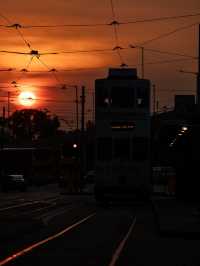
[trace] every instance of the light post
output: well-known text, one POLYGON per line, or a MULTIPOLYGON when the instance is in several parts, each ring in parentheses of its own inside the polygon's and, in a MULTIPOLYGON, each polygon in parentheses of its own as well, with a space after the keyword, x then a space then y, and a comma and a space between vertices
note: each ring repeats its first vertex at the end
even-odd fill
POLYGON ((136 48, 140 49, 141 55, 141 78, 144 79, 144 47, 140 46, 129 45, 130 48, 136 48))
MULTIPOLYGON (((18 88, 17 90, 12 92, 8 90, 2 90, 4 89, 8 89, 11 87, 6 86, 8 87, 0 87, 0 91, 8 93, 7 94, 7 118, 11 117, 10 116, 10 106, 11 94, 14 93, 19 93, 20 90, 18 88)), ((17 88, 17 85, 14 85, 15 89, 17 88)), ((14 84, 13 82, 12 84, 14 84)))
POLYGON ((76 128, 78 131, 79 127, 79 108, 78 103, 79 105, 78 96, 78 86, 76 85, 69 85, 67 84, 63 86, 62 89, 69 89, 67 88, 71 87, 75 88, 75 101, 76 117, 76 128))

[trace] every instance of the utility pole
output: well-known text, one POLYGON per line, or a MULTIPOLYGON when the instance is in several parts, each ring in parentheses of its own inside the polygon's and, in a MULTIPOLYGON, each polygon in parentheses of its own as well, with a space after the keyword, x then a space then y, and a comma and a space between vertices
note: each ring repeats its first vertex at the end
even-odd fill
POLYGON ((141 51, 141 78, 144 79, 144 47, 140 47, 141 51))
POLYGON ((79 127, 79 115, 78 100, 78 87, 79 86, 75 85, 75 89, 76 97, 75 101, 76 105, 76 128, 78 131, 79 127))
POLYGON ((8 104, 7 115, 9 119, 10 116, 10 91, 8 91, 8 99, 7 106, 8 104))
POLYGON ((3 118, 3 122, 5 122, 5 106, 3 106, 3 117, 2 115, 3 118))
POLYGON ((78 93, 78 86, 76 85, 65 85, 61 88, 66 89, 69 87, 71 87, 75 88, 75 105, 76 121, 76 128, 78 131, 79 127, 79 108, 78 93))
POLYGON ((92 95, 93 99, 92 114, 93 122, 95 125, 95 93, 93 91, 92 95))
POLYGON ((156 110, 156 88, 155 84, 152 85, 153 93, 153 113, 155 116, 156 110))
POLYGON ((198 67, 197 72, 198 70, 197 75, 197 95, 196 93, 197 101, 198 106, 200 103, 200 23, 198 26, 198 67))
POLYGON ((81 183, 82 183, 85 172, 86 164, 86 155, 85 138, 85 88, 86 87, 82 86, 81 91, 81 124, 81 142, 80 149, 81 147, 80 169, 81 167, 80 171, 81 183))
POLYGON ((157 99, 156 104, 156 111, 158 114, 159 108, 159 101, 157 99))
POLYGON ((84 133, 85 117, 85 88, 86 87, 82 86, 81 95, 81 132, 84 133))
POLYGON ((141 74, 140 72, 141 76, 141 79, 144 79, 144 47, 142 46, 129 45, 130 48, 139 48, 140 49, 141 59, 141 74))
POLYGON ((2 121, 1 136, 1 151, 4 147, 4 143, 5 131, 5 106, 3 106, 3 110, 2 117, 3 120, 2 121))
POLYGON ((140 69, 141 73, 140 72, 141 75, 141 79, 144 79, 144 47, 142 46, 129 46, 132 48, 139 48, 140 49, 141 63, 141 71, 140 69))

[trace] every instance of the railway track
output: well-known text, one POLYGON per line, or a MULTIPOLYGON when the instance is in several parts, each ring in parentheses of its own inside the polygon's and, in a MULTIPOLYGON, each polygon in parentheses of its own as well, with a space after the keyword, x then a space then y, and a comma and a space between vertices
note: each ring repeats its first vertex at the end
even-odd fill
MULTIPOLYGON (((127 211, 121 211, 118 215, 118 211, 114 211, 114 215, 108 210, 99 210, 95 211, 90 208, 86 210, 85 206, 77 206, 77 204, 72 204, 68 210, 63 210, 62 217, 69 217, 68 212, 74 217, 70 222, 66 220, 66 225, 59 229, 53 231, 40 238, 28 243, 10 254, 0 259, 0 266, 7 265, 35 265, 36 261, 31 259, 33 259, 35 253, 40 254, 39 257, 40 265, 46 264, 53 265, 55 264, 55 257, 53 262, 48 259, 52 257, 51 253, 54 249, 56 254, 62 252, 63 247, 70 248, 66 254, 61 254, 58 256, 66 256, 66 261, 75 254, 70 254, 70 250, 77 249, 80 253, 80 250, 84 251, 84 256, 89 258, 91 256, 90 251, 92 247, 93 260, 97 260, 93 263, 88 265, 98 265, 98 259, 99 259, 101 255, 105 264, 99 263, 99 265, 113 266, 117 265, 118 260, 125 247, 130 236, 134 230, 137 218, 127 211), (42 258, 44 250, 46 255, 43 257, 46 257, 49 251, 49 258, 42 258), (100 228, 103 227, 105 232, 102 235, 100 228), (104 241, 105 241, 106 248, 102 249, 104 241), (97 250, 98 245, 102 250, 97 250)), ((76 254, 80 256, 80 261, 83 254, 76 254)), ((88 263, 83 262, 84 266, 88 263)), ((72 264, 73 265, 82 265, 80 264, 72 264)), ((68 265, 71 265, 69 261, 68 265)))
POLYGON ((13 202, 13 204, 9 204, 1 205, 0 210, 0 215, 5 218, 6 216, 10 217, 11 215, 12 217, 19 216, 30 216, 33 218, 40 218, 46 215, 48 214, 46 213, 52 212, 56 210, 63 209, 76 203, 70 200, 71 199, 66 199, 62 197, 49 197, 51 198, 47 198, 40 200, 32 200, 20 202, 13 202))

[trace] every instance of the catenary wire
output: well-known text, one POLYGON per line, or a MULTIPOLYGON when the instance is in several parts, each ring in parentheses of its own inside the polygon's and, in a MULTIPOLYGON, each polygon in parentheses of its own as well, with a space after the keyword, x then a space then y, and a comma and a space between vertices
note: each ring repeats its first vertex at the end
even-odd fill
MULTIPOLYGON (((142 48, 142 46, 140 45, 132 45, 132 44, 128 46, 130 47, 123 47, 117 46, 111 49, 107 48, 108 49, 104 49, 92 50, 94 49, 88 50, 82 50, 64 51, 58 51, 50 53, 50 54, 54 55, 65 54, 70 54, 83 53, 108 52, 108 51, 111 52, 123 50, 127 50, 133 48, 142 48)), ((193 57, 195 56, 185 54, 177 53, 167 51, 157 50, 159 49, 148 48, 144 47, 145 50, 148 51, 160 53, 171 55, 175 55, 187 57, 193 57)), ((27 55, 32 56, 34 56, 29 53, 25 53, 18 51, 12 51, 0 50, 0 53, 9 53, 27 55)), ((51 69, 49 66, 48 69, 49 71, 53 70, 54 68, 51 69)), ((7 69, 10 71, 13 69, 11 68, 7 69)), ((44 55, 43 52, 42 55, 44 55)), ((41 55, 37 56, 40 57, 40 56, 41 55)), ((46 65, 45 67, 47 67, 46 65)))
MULTIPOLYGON (((200 16, 200 13, 191 13, 193 14, 182 15, 172 16, 160 17, 145 19, 136 19, 132 21, 119 21, 118 23, 121 25, 131 24, 142 23, 155 22, 168 20, 172 20, 188 18, 193 17, 200 16)), ((104 26, 108 26, 112 25, 112 21, 111 23, 99 23, 73 24, 66 24, 42 25, 20 25, 20 28, 28 29, 33 28, 49 28, 68 27, 93 27, 104 26)), ((5 25, 5 27, 9 27, 13 25, 5 25)))
POLYGON ((142 46, 158 40, 165 38, 180 31, 184 30, 197 25, 200 23, 198 22, 197 22, 184 26, 180 26, 182 27, 177 28, 174 30, 160 35, 156 37, 145 41, 138 44, 138 46, 142 46))
POLYGON ((4 15, 0 13, 0 16, 6 23, 11 24, 12 22, 4 15))
POLYGON ((63 85, 62 84, 58 78, 55 72, 56 71, 49 71, 53 68, 51 68, 43 61, 38 57, 37 58, 42 65, 48 69, 48 71, 54 78, 59 85, 63 85))
POLYGON ((119 31, 118 33, 119 27, 118 29, 119 25, 119 24, 116 19, 116 15, 114 3, 114 0, 110 0, 111 10, 113 22, 112 21, 111 25, 113 28, 114 37, 115 43, 115 48, 112 50, 116 51, 117 54, 120 61, 120 65, 123 66, 125 66, 124 60, 122 54, 120 50, 122 50, 120 46, 119 35, 119 31))
POLYGON ((17 24, 12 24, 12 23, 9 18, 8 18, 5 16, 1 14, 0 13, 0 17, 1 17, 9 24, 11 25, 7 25, 4 27, 14 28, 27 47, 31 50, 31 46, 29 42, 27 41, 22 33, 19 29, 20 27, 21 29, 21 25, 16 23, 17 24))

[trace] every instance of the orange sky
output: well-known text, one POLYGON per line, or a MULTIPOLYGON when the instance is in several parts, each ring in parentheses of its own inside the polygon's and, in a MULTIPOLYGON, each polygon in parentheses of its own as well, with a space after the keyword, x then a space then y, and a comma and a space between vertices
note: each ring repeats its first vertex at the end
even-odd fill
MULTIPOLYGON (((109 0, 89 0, 85 1, 77 0, 70 1, 62 0, 57 1, 49 0, 38 1, 8 0, 1 3, 1 15, 5 16, 13 23, 18 23, 22 25, 36 25, 46 24, 50 25, 63 24, 110 23, 113 19, 109 0)), ((22 29, 21 31, 26 40, 31 44, 31 48, 43 52, 49 51, 54 52, 112 48, 116 46, 112 26, 108 27, 37 29, 22 29)), ((74 119, 75 104, 73 103, 75 94, 73 87, 65 91, 61 90, 57 80, 50 73, 42 72, 34 72, 23 75, 19 72, 0 72, 0 81, 3 91, 14 80, 22 84, 28 84, 31 91, 35 92, 37 100, 36 108, 47 108, 70 121, 74 119)), ((159 96, 160 107, 173 104, 173 95, 175 90, 179 94, 186 90, 185 93, 191 93, 195 91, 195 76, 178 72, 179 68, 191 71, 197 71, 197 61, 182 61, 171 63, 151 65, 147 63, 173 59, 181 57, 155 53, 145 51, 145 77, 150 79, 157 85, 157 96, 159 96)), ((113 0, 117 20, 124 21, 156 17, 182 15, 200 12, 200 0, 182 1, 168 1, 164 0, 152 1, 142 0, 138 2, 131 0, 113 0)), ((138 44, 173 30, 182 26, 200 22, 200 17, 158 22, 123 25, 119 26, 119 46, 127 47, 131 44, 138 44)), ((109 66, 119 66, 121 62, 115 52, 100 53, 68 54, 41 56, 41 60, 50 68, 63 69, 70 69, 109 66)), ((193 27, 149 44, 144 47, 197 56, 197 27, 193 27)), ((92 95, 95 79, 107 76, 107 69, 89 70, 79 71, 58 72, 57 77, 61 83, 85 85, 87 90, 86 96, 88 117, 91 117, 91 111, 92 95)), ((0 50, 28 52, 29 50, 15 29, 1 28, 1 36, 0 50)), ((30 59, 30 56, 0 53, 0 69, 14 68, 18 71, 26 67, 30 59)), ((129 66, 133 65, 137 66, 141 62, 138 49, 122 50, 123 61, 129 66)), ((47 70, 35 57, 28 69, 34 71, 43 71, 47 70)), ((14 111, 18 107, 13 97, 12 107, 14 111)), ((4 19, 0 17, 0 24, 8 24, 4 19)), ((6 92, 1 92, 1 96, 6 96, 6 92)), ((8 100, 2 97, 1 100, 8 100)))

